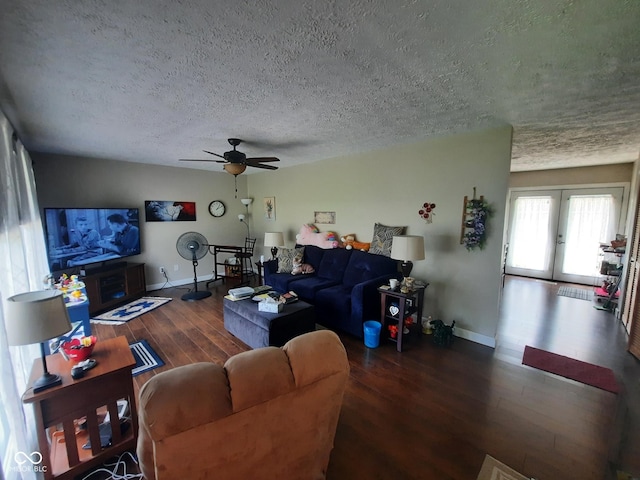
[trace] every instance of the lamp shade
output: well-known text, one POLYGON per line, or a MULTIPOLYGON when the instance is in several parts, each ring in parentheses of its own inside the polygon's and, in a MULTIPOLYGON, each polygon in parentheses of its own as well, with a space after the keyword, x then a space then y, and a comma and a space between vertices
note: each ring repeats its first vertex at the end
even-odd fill
POLYGON ((265 232, 264 239, 264 246, 271 247, 276 247, 284 245, 284 237, 282 232, 265 232))
POLYGON ((392 241, 391 258, 398 260, 406 261, 421 260, 425 258, 424 237, 421 236, 406 235, 402 236, 394 236, 392 241))
POLYGON ((67 309, 65 305, 62 292, 55 290, 43 290, 24 293, 9 297, 6 301, 6 328, 9 345, 24 345, 38 343, 60 336, 72 330, 67 309))
POLYGON ((253 200, 252 198, 241 198, 241 203, 247 207, 252 204, 253 200))

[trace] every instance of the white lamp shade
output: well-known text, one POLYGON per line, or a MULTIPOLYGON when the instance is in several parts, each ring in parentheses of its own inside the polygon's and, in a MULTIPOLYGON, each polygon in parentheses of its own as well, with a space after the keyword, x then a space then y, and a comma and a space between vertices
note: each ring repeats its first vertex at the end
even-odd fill
POLYGON ((252 204, 253 200, 252 198, 244 198, 240 199, 242 204, 248 207, 248 206, 252 204))
POLYGON ((6 328, 9 345, 25 345, 43 342, 43 341, 58 337, 70 331, 72 327, 69 318, 68 312, 61 292, 57 290, 44 290, 24 293, 9 297, 6 301, 6 328))
POLYGON ((243 214, 238 214, 238 218, 240 221, 244 221, 245 219, 245 215, 243 214))
POLYGON ((392 241, 391 258, 398 260, 406 261, 421 260, 425 258, 424 237, 420 236, 405 235, 403 236, 394 236, 392 241))
POLYGON ((265 232, 264 241, 264 246, 273 247, 278 247, 284 245, 284 237, 282 232, 265 232))

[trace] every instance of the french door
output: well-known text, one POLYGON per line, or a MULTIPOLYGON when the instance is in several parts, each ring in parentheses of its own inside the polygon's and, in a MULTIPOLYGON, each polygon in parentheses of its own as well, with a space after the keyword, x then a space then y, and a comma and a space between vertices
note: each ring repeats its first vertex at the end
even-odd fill
POLYGON ((506 273, 581 284, 594 284, 598 276, 600 243, 606 243, 615 238, 620 220, 623 192, 622 186, 614 188, 595 188, 512 192, 509 212, 508 247, 505 269, 506 273))

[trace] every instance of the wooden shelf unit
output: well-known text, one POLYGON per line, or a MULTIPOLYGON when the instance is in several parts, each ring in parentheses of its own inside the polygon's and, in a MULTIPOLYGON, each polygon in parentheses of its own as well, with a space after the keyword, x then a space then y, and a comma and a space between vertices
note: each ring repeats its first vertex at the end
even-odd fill
POLYGON ((89 312, 93 315, 110 309, 122 304, 124 304, 141 297, 146 294, 146 284, 144 267, 145 263, 127 263, 127 264, 88 275, 81 279, 84 283, 89 301, 89 312))

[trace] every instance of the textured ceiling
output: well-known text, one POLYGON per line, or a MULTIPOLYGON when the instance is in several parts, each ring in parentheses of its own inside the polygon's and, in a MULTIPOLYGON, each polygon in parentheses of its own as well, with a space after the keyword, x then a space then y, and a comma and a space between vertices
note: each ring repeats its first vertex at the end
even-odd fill
POLYGON ((250 141, 239 149, 251 156, 278 155, 282 167, 508 123, 514 126, 512 171, 636 161, 640 147, 640 0, 527 1, 499 0, 340 0, 336 1, 266 0, 114 0, 0 0, 0 104, 29 150, 217 170, 220 164, 178 162, 178 158, 212 158, 201 150, 229 151, 228 136, 250 141))

